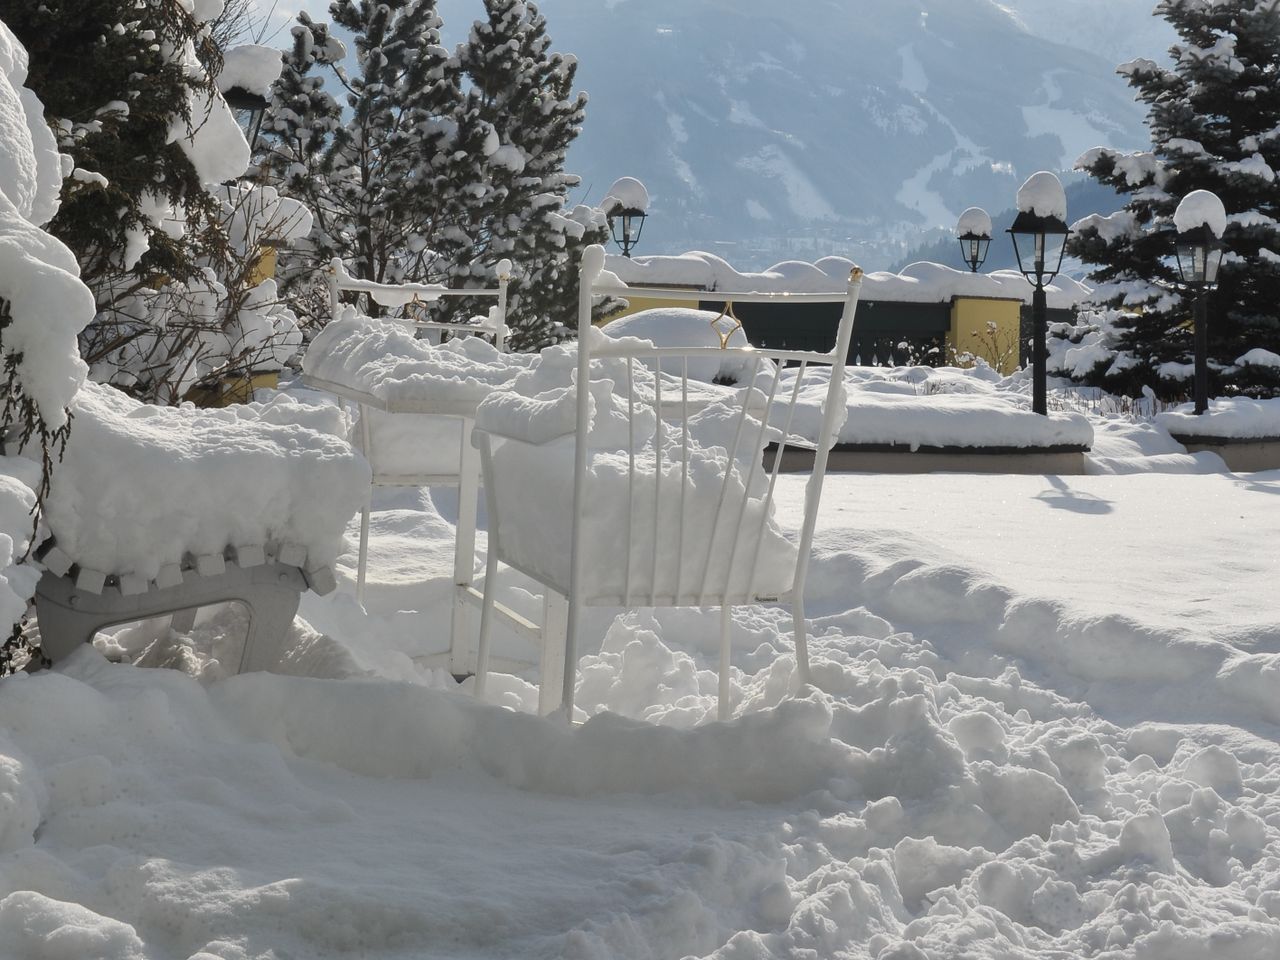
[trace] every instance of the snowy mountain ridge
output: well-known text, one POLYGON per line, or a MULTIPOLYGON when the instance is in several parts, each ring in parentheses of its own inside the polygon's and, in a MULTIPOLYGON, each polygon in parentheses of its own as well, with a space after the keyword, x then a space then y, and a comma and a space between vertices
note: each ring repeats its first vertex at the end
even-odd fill
MULTIPOLYGON (((641 252, 678 252, 701 247, 723 254, 745 269, 791 257, 850 256, 872 267, 886 266, 937 227, 950 228, 959 212, 975 203, 996 211, 1009 207, 1020 180, 1038 168, 1069 169, 1080 152, 1100 144, 1135 150, 1147 143, 1141 111, 1115 70, 1117 62, 1140 54, 1159 58, 1167 46, 1167 25, 1150 15, 1152 0, 799 0, 781 5, 772 0, 540 0, 555 48, 579 57, 578 86, 591 95, 585 128, 569 159, 584 184, 574 199, 597 203, 619 175, 644 180, 654 200, 641 252)), ((439 0, 447 43, 460 41, 481 9, 477 0, 439 0)), ((303 0, 314 16, 327 19, 324 0, 303 0)))
MULTIPOLYGON (((546 0, 541 4, 557 46, 580 56, 579 85, 591 95, 586 127, 569 161, 583 177, 582 198, 595 203, 618 175, 643 179, 653 195, 652 219, 645 236, 646 253, 709 248, 746 267, 790 257, 813 259, 834 252, 882 267, 929 229, 951 226, 960 211, 975 203, 996 210, 1008 207, 1019 182, 1037 168, 1068 169, 1080 153, 1097 143, 1134 148, 1146 142, 1140 112, 1110 59, 1038 37, 1045 8, 1035 0, 998 4, 992 0, 796 0, 784 8, 767 1, 618 0, 606 5, 546 0)), ((1083 37, 1106 11, 1085 2, 1075 27, 1083 37)))

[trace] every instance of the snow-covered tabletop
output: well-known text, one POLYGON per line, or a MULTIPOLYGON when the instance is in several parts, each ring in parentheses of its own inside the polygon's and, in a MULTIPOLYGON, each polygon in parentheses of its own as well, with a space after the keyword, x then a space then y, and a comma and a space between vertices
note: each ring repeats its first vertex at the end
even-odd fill
POLYGON ((45 517, 60 549, 78 564, 106 573, 131 573, 153 579, 162 565, 181 561, 184 555, 220 554, 227 546, 291 543, 306 549, 308 566, 328 565, 342 550, 344 528, 366 497, 370 469, 345 440, 331 432, 338 427, 333 407, 308 407, 283 395, 268 404, 239 405, 220 410, 145 405, 112 388, 86 382, 73 404, 74 424, 63 461, 54 469, 45 517))
POLYGON ((471 417, 480 402, 496 388, 510 383, 519 372, 535 364, 537 355, 504 353, 479 337, 461 337, 437 346, 416 337, 413 328, 393 320, 368 318, 349 311, 326 326, 310 345, 302 361, 306 382, 391 413, 419 413, 471 417))
POLYGON ((1280 399, 1256 400, 1245 398, 1220 398, 1211 401, 1207 412, 1198 416, 1193 414, 1193 404, 1185 404, 1174 410, 1156 415, 1156 422, 1177 437, 1200 437, 1240 441, 1280 439, 1280 399))

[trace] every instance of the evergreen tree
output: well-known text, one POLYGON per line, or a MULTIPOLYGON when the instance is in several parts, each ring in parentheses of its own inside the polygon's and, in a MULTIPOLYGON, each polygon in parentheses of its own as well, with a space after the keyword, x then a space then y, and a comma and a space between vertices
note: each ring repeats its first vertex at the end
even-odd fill
POLYGON ((475 242, 464 226, 470 221, 469 204, 479 201, 450 187, 465 176, 481 182, 474 172, 489 132, 458 117, 460 65, 440 44, 440 20, 433 0, 337 0, 330 9, 334 24, 355 35, 355 72, 349 73, 342 63, 345 51, 325 24, 316 24, 303 12, 292 32, 294 41, 263 126, 267 147, 262 169, 287 194, 308 203, 315 215, 315 227, 301 264, 312 271, 335 256, 343 258, 355 276, 380 282, 433 281, 446 278, 457 253, 475 242), (345 97, 345 112, 330 89, 345 97))
POLYGON ((498 144, 486 163, 491 189, 477 240, 485 261, 509 257, 519 273, 513 284, 508 317, 515 349, 534 349, 560 338, 574 328, 577 302, 577 261, 584 246, 607 241, 607 224, 586 206, 570 211, 566 205, 569 191, 580 183, 579 178, 565 172, 566 156, 584 121, 587 94, 572 92, 577 63, 574 57, 551 52, 546 20, 530 0, 485 0, 487 19, 475 22, 467 42, 458 48, 458 57, 469 79, 468 109, 496 131, 498 144))
POLYGON ((1109 217, 1090 217, 1078 223, 1068 251, 1092 266, 1098 304, 1111 308, 1104 326, 1111 354, 1083 377, 1088 381, 1133 394, 1149 383, 1167 395, 1186 393, 1187 380, 1161 377, 1161 364, 1191 362, 1191 294, 1181 289, 1171 256, 1174 244, 1173 212, 1181 198, 1195 189, 1210 189, 1224 201, 1230 220, 1224 239, 1227 249, 1217 288, 1210 297, 1209 352, 1212 390, 1234 390, 1257 396, 1280 394, 1280 375, 1267 365, 1234 366, 1234 361, 1254 347, 1280 353, 1280 59, 1280 4, 1273 0, 1162 0, 1154 12, 1172 23, 1180 39, 1170 50, 1172 65, 1165 67, 1141 58, 1118 68, 1147 108, 1153 151, 1129 155, 1100 147, 1082 156, 1076 166, 1129 197, 1124 209, 1109 217))
POLYGON ((151 274, 183 279, 193 274, 204 237, 201 229, 216 215, 216 203, 203 189, 196 168, 172 135, 176 125, 201 123, 192 113, 192 103, 216 94, 212 78, 220 66, 220 53, 187 5, 175 0, 66 0, 54 3, 0 0, 0 15, 27 48, 33 61, 27 83, 45 104, 47 117, 58 135, 60 149, 71 156, 77 168, 95 175, 66 180, 61 205, 48 229, 76 253, 82 276, 102 305, 127 294, 151 274), (174 231, 172 217, 185 221, 186 231, 174 231), (166 208, 169 224, 156 217, 157 208, 166 208))

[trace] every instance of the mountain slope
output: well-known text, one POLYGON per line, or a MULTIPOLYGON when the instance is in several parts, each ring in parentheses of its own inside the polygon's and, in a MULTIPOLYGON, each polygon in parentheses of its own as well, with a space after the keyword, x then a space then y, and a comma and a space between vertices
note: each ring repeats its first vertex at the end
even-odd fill
POLYGON ((1066 0, 994 0, 998 5, 1006 9, 1033 34, 1073 47, 1090 51, 1115 64, 1139 57, 1160 59, 1176 37, 1168 21, 1152 15, 1156 0, 1066 0))
POLYGON ((960 210, 974 202, 997 210, 1008 206, 1021 178, 1039 168, 1066 168, 1082 150, 1099 143, 1134 148, 1145 141, 1139 112, 1110 61, 1033 36, 1009 12, 990 0, 793 0, 785 5, 761 0, 624 0, 607 4, 543 0, 556 47, 580 56, 579 84, 591 94, 586 128, 570 160, 584 179, 584 198, 598 201, 615 177, 633 174, 646 182, 654 199, 643 248, 653 252, 713 246, 744 266, 788 255, 850 254, 881 266, 928 228, 950 225, 960 210))

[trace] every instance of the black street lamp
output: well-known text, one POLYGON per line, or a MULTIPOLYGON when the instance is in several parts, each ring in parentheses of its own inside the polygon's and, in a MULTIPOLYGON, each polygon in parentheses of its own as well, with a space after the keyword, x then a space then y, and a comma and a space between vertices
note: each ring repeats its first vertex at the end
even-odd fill
POLYGON ((1012 237, 1020 271, 1035 288, 1032 301, 1034 333, 1033 350, 1033 412, 1047 416, 1047 300, 1045 288, 1060 271, 1069 229, 1065 221, 1066 209, 1065 191, 1055 174, 1042 170, 1029 178, 1018 191, 1018 213, 1009 231, 1012 237))
POLYGON ((239 87, 232 87, 223 92, 224 99, 233 112, 245 135, 251 151, 255 145, 266 110, 269 105, 268 100, 260 94, 256 94, 239 87))
POLYGON ((624 257, 630 258, 632 250, 639 241, 647 215, 649 199, 646 187, 637 178, 623 177, 615 182, 602 203, 615 242, 621 247, 624 257))
POLYGON ((963 259, 972 272, 976 273, 981 268, 987 257, 991 240, 992 221, 986 211, 979 207, 971 207, 961 214, 956 227, 956 236, 961 246, 963 259))
POLYGON ((609 215, 609 221, 614 240, 622 249, 624 257, 630 258, 632 249, 639 241, 647 214, 640 210, 633 208, 614 209, 609 215))
POLYGON ((1196 190, 1184 197, 1175 212, 1174 221, 1177 232, 1175 250, 1179 273, 1183 283, 1195 291, 1194 310, 1194 413, 1199 416, 1208 410, 1207 326, 1207 310, 1208 292, 1216 285, 1225 247, 1221 239, 1226 225, 1226 212, 1221 200, 1210 191, 1196 190))

